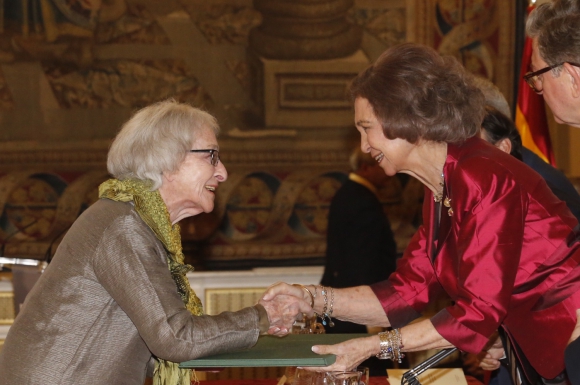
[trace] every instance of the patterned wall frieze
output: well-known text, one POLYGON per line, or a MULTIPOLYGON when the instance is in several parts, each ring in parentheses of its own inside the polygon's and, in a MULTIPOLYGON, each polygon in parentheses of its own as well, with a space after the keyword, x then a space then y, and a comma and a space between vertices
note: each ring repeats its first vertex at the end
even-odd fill
POLYGON ((260 244, 254 243, 226 245, 217 245, 206 248, 205 253, 205 259, 209 261, 214 262, 250 259, 260 259, 273 261, 283 259, 314 257, 323 257, 326 250, 326 242, 324 238, 315 242, 302 243, 298 244, 270 244, 264 243, 260 244))
MULTIPOLYGON (((33 144, 6 142, 0 144, 0 173, 29 168, 39 167, 45 170, 76 170, 80 171, 97 170, 106 170, 106 159, 110 141, 102 141, 94 143, 81 142, 64 145, 47 143, 43 144, 37 143, 33 144)), ((348 161, 348 149, 322 149, 314 151, 309 148, 302 149, 280 148, 273 149, 256 147, 247 150, 235 149, 236 144, 228 144, 227 140, 220 140, 222 151, 220 157, 228 169, 239 170, 258 168, 275 168, 281 166, 299 167, 305 164, 310 164, 318 167, 342 165, 346 165, 348 161)))
MULTIPOLYGON (((311 167, 292 170, 273 169, 258 171, 252 168, 232 171, 227 181, 220 185, 216 193, 214 212, 184 219, 180 223, 183 243, 188 257, 200 260, 208 266, 223 267, 229 263, 231 267, 245 265, 247 260, 268 262, 298 259, 306 263, 310 260, 319 263, 324 254, 328 212, 333 196, 347 178, 346 168, 311 167)), ((53 254, 65 233, 80 214, 96 200, 98 187, 108 176, 104 171, 74 172, 53 172, 33 169, 25 171, 12 171, 0 177, 0 242, 5 244, 4 251, 5 256, 47 259, 53 254)), ((381 192, 386 213, 390 216, 397 240, 402 247, 412 234, 408 231, 416 214, 420 210, 422 185, 408 182, 403 186, 398 178, 392 178, 381 192)))
POLYGON ((48 169, 56 169, 61 171, 74 170, 106 169, 105 165, 108 150, 107 147, 98 149, 92 148, 84 148, 80 147, 76 149, 49 149, 0 151, 0 173, 6 172, 39 166, 48 169))

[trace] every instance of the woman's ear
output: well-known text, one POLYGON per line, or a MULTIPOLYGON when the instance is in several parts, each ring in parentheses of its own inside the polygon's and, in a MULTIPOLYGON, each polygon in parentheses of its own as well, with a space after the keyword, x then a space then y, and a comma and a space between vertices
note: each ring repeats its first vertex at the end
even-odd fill
POLYGON ((512 144, 510 139, 508 138, 504 138, 495 143, 495 146, 504 152, 508 154, 510 154, 512 149, 512 144))

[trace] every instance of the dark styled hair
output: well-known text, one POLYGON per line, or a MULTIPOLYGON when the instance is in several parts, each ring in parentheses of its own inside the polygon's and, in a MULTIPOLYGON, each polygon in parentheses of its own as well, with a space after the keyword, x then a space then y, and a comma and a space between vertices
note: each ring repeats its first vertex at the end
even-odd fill
MULTIPOLYGON (((565 62, 580 63, 580 0, 552 0, 554 1, 544 3, 536 7, 530 14, 526 23, 526 31, 529 36, 538 39, 538 48, 541 56, 548 65, 553 65, 565 62)), ((553 70, 557 76, 561 67, 558 67, 553 70)))
POLYGON ((499 141, 508 138, 511 143, 511 150, 510 154, 521 161, 522 157, 521 151, 522 145, 521 137, 513 121, 498 110, 491 106, 486 106, 486 115, 481 126, 484 131, 484 139, 494 145, 499 141))
POLYGON ((441 56, 432 48, 410 43, 406 43, 391 48, 384 52, 375 63, 359 74, 352 82, 349 88, 349 95, 352 101, 360 97, 368 100, 376 117, 381 123, 385 136, 390 139, 400 138, 414 144, 419 140, 453 143, 459 143, 479 133, 481 122, 484 116, 484 95, 473 83, 472 78, 455 58, 441 56))

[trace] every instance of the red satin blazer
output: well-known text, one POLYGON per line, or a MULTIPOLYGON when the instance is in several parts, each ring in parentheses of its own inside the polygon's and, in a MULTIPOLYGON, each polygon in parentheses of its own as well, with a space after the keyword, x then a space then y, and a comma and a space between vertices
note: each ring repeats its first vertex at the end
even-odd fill
POLYGON ((501 326, 517 342, 536 371, 545 378, 553 378, 564 370, 564 349, 576 322, 575 309, 580 307, 580 295, 576 294, 580 288, 580 243, 566 244, 566 238, 572 234, 577 221, 564 204, 554 196, 540 175, 520 161, 478 138, 471 138, 461 145, 449 145, 444 171, 445 181, 444 195, 450 199, 450 209, 442 206, 438 240, 434 238, 436 208, 431 191, 426 189, 423 211, 424 225, 419 228, 398 264, 396 272, 387 280, 371 286, 380 301, 393 327, 401 327, 417 317, 430 301, 445 293, 454 301, 453 305, 442 310, 431 319, 438 333, 461 350, 474 353, 480 352, 493 332, 501 326))

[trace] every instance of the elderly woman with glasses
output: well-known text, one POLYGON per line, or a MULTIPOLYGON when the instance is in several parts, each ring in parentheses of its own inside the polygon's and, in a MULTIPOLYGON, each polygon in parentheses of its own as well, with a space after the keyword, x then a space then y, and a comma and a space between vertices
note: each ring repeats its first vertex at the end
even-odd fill
POLYGON ((179 369, 177 363, 206 355, 252 347, 260 333, 285 334, 302 311, 309 312, 308 303, 282 297, 234 312, 225 312, 216 316, 203 315, 200 301, 191 288, 185 274, 193 268, 184 264, 178 222, 185 218, 213 210, 216 190, 227 178, 225 166, 220 162, 216 120, 204 111, 172 101, 164 101, 139 110, 123 127, 113 142, 108 155, 108 170, 115 178, 104 182, 99 189, 100 199, 79 216, 62 241, 53 259, 27 298, 7 337, 0 355, 0 384, 128 384, 143 385, 146 376, 154 375, 154 384, 175 385, 190 385, 190 371, 179 369))
MULTIPOLYGON (((467 352, 478 353, 487 348, 498 329, 522 361, 513 361, 523 377, 529 376, 532 383, 539 378, 560 379, 564 370, 564 349, 575 324, 575 310, 580 304, 580 291, 568 289, 579 281, 580 245, 567 238, 578 222, 564 203, 557 199, 541 177, 522 162, 489 144, 478 136, 485 111, 483 94, 475 85, 471 76, 453 58, 440 56, 434 49, 412 44, 392 47, 354 79, 350 87, 355 113, 355 124, 361 138, 361 149, 371 154, 388 176, 406 172, 425 184, 423 223, 409 244, 394 273, 386 280, 372 285, 338 289, 311 285, 301 288, 281 283, 270 288, 263 298, 270 299, 279 294, 291 294, 307 300, 312 292, 315 312, 326 320, 330 317, 361 324, 395 328, 388 331, 334 345, 315 345, 312 350, 320 354, 334 354, 338 357, 333 365, 312 370, 341 370, 353 368, 372 355, 385 359, 399 360, 405 352, 454 347, 467 352), (441 297, 450 298, 452 303, 431 317, 413 322, 430 303, 441 297)), ((493 354, 500 353, 501 348, 494 346, 493 354)))

